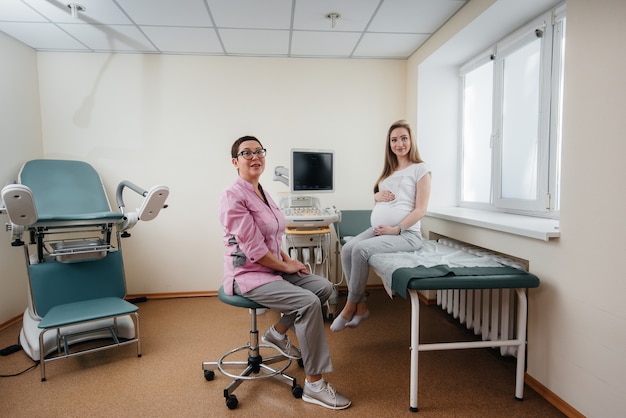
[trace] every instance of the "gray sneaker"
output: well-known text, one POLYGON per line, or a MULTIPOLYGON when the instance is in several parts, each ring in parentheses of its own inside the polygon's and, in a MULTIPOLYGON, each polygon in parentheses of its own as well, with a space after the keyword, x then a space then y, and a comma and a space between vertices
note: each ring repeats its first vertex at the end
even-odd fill
POLYGON ((288 336, 285 334, 283 339, 276 339, 269 328, 262 337, 263 342, 278 350, 285 356, 292 359, 301 359, 301 353, 299 349, 292 344, 288 336))
POLYGON ((350 400, 336 391, 328 382, 324 382, 324 387, 320 392, 316 392, 310 389, 305 382, 302 398, 303 401, 319 405, 330 409, 337 410, 348 408, 351 404, 350 400))

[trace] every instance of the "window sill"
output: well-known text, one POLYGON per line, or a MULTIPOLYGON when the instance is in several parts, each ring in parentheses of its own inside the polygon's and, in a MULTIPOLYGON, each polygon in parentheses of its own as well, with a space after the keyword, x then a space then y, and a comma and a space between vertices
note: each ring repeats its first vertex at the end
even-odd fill
POLYGON ((457 207, 443 207, 441 208, 433 208, 428 211, 426 216, 503 232, 546 241, 560 237, 559 220, 550 219, 504 213, 457 207))

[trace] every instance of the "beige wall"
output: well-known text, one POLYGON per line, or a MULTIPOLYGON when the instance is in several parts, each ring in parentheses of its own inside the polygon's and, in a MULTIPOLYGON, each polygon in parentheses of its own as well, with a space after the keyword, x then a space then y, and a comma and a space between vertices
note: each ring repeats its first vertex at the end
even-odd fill
MULTIPOLYGON (((594 1, 570 0, 567 4, 567 33, 562 164, 562 203, 560 227, 561 239, 548 242, 525 238, 427 217, 423 224, 424 229, 529 260, 531 270, 541 278, 541 286, 529 292, 528 374, 583 414, 590 417, 622 417, 626 408, 626 387, 622 377, 626 375, 626 302, 626 281, 620 267, 624 249, 626 197, 621 184, 626 175, 623 159, 626 153, 624 108, 626 63, 622 42, 626 35, 623 19, 626 14, 626 3, 615 0, 594 1)), ((472 8, 466 8, 435 38, 410 59, 409 76, 419 78, 419 65, 434 51, 473 19, 472 8)), ((417 92, 410 91, 408 108, 427 106, 419 101, 417 92)), ((438 149, 432 137, 420 139, 427 149, 438 149)), ((472 2, 470 6, 489 6, 492 1, 472 2)))
MULTIPOLYGON (((249 134, 258 136, 268 150, 263 185, 277 198, 289 188, 273 180, 273 168, 278 165, 289 166, 289 149, 293 147, 333 149, 336 154, 336 193, 319 195, 324 205, 348 210, 371 206, 370 191, 381 169, 386 131, 390 123, 405 116, 405 62, 385 60, 332 60, 227 58, 223 57, 38 53, 38 68, 45 158, 77 159, 90 162, 101 175, 114 205, 115 188, 120 181, 128 180, 146 189, 158 183, 170 187, 169 207, 150 223, 139 223, 124 242, 128 294, 141 294, 217 290, 222 280, 223 246, 216 208, 219 193, 237 176, 230 160, 230 146, 237 137, 249 134)), ((125 205, 130 210, 140 205, 138 195, 126 188, 125 205)))
MULTIPOLYGON (((15 41, 0 34, 0 56, 2 60, 0 67, 0 125, 2 129, 0 136, 0 188, 14 181, 23 161, 42 157, 41 119, 38 87, 37 58, 36 52, 15 41)), ((25 261, 22 248, 10 246, 10 233, 5 232, 5 224, 8 220, 7 215, 0 215, 0 287, 0 324, 22 313, 27 305, 27 287, 25 261)))
MULTIPOLYGON (((229 143, 241 134, 257 134, 269 150, 264 184, 276 196, 287 188, 271 180, 271 167, 288 164, 289 147, 334 148, 340 170, 337 194, 321 196, 324 203, 343 209, 369 208, 371 186, 381 166, 382 142, 389 122, 404 116, 416 123, 418 66, 438 45, 430 43, 410 61, 382 61, 300 60, 45 53, 37 54, 0 36, 0 52, 4 59, 0 71, 3 129, 13 130, 13 137, 3 135, 0 172, 4 180, 13 176, 22 161, 41 156, 40 119, 43 133, 44 157, 85 159, 97 168, 111 194, 118 182, 126 178, 146 188, 159 182, 171 187, 170 207, 152 222, 138 225, 124 246, 130 294, 214 290, 220 283, 222 257, 221 234, 215 214, 217 195, 235 175, 228 158, 229 143)), ((568 23, 565 92, 561 239, 544 242, 429 218, 423 223, 426 229, 528 259, 532 270, 543 280, 540 288, 530 291, 528 374, 588 417, 618 417, 626 410, 626 331, 626 281, 620 267, 626 224, 622 218, 626 203, 621 182, 626 176, 623 159, 626 152, 624 107, 626 63, 621 42, 626 36, 626 4, 617 0, 570 0, 567 4, 568 23)), ((2 231, 0 291, 0 322, 13 318, 25 308, 25 281, 21 250, 9 247, 9 235, 2 231)), ((432 40, 441 43, 471 21, 478 10, 494 2, 474 0, 432 40)))

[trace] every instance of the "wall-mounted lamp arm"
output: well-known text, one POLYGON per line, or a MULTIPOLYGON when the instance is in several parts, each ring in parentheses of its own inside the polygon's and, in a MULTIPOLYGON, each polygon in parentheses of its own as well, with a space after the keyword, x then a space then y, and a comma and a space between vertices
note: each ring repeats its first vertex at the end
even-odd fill
POLYGON ((283 183, 287 186, 289 186, 289 169, 283 166, 276 166, 274 170, 274 176, 273 180, 275 181, 279 181, 283 183))

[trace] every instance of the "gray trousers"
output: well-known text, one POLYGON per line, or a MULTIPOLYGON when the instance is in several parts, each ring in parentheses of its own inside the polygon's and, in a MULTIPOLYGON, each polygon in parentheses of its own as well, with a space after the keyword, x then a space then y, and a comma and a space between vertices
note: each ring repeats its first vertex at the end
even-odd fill
POLYGON ((377 236, 371 227, 358 235, 350 239, 343 245, 341 253, 342 269, 348 284, 348 294, 347 301, 354 303, 366 302, 365 290, 369 273, 369 266, 368 261, 371 256, 378 253, 406 252, 418 250, 422 245, 422 237, 420 233, 408 230, 404 231, 399 235, 385 235, 377 236))
MULTIPOLYGON (((294 327, 302 357, 305 374, 310 375, 317 375, 332 372, 333 368, 326 338, 322 306, 332 294, 333 286, 327 279, 316 275, 305 275, 301 277, 296 274, 283 275, 284 280, 275 281, 260 286, 242 295, 247 298, 283 314, 280 320, 281 324, 288 328, 294 327)), ((236 282, 234 288, 236 293, 241 294, 236 282)))

